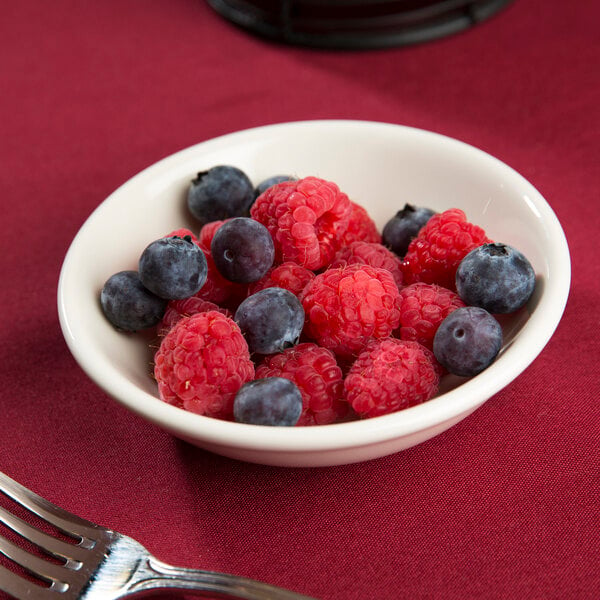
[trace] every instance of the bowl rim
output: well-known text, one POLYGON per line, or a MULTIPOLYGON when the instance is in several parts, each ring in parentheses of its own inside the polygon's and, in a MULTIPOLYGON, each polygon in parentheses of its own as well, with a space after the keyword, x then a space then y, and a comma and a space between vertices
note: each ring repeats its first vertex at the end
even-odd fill
POLYGON ((60 271, 57 293, 59 321, 66 342, 77 363, 90 378, 111 397, 134 413, 182 438, 213 444, 257 451, 306 453, 320 451, 349 449, 384 442, 426 430, 473 411, 522 373, 540 353, 556 329, 564 311, 570 290, 571 266, 568 245, 563 229, 549 204, 532 184, 511 167, 481 149, 446 135, 409 126, 378 121, 339 119, 313 119, 269 124, 228 133, 187 147, 161 159, 141 171, 122 184, 92 211, 75 236, 66 254, 60 271), (250 141, 257 136, 276 135, 291 128, 335 129, 374 128, 428 137, 441 144, 449 144, 477 158, 489 161, 519 184, 527 192, 525 197, 531 209, 539 215, 553 241, 548 262, 554 271, 553 276, 547 281, 536 308, 511 344, 518 359, 507 362, 497 360, 481 374, 465 381, 461 385, 422 404, 390 414, 373 418, 311 427, 268 427, 231 422, 194 414, 167 404, 123 378, 110 378, 95 348, 83 348, 74 333, 81 324, 72 322, 68 309, 69 300, 66 294, 72 266, 80 244, 92 222, 130 187, 170 169, 173 165, 200 151, 213 151, 222 146, 250 141))

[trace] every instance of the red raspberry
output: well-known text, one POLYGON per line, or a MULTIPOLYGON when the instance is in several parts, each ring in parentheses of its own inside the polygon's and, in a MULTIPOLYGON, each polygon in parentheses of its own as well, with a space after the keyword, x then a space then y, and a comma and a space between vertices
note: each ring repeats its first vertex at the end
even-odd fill
POLYGON ((194 296, 181 300, 173 300, 169 301, 161 322, 158 327, 158 335, 164 337, 181 318, 188 317, 201 312, 206 312, 211 310, 215 310, 231 318, 233 316, 230 311, 215 304, 215 303, 194 296))
POLYGON ((351 209, 349 225, 346 231, 341 238, 343 247, 353 242, 358 241, 380 243, 382 239, 375 223, 366 210, 361 206, 351 201, 351 209))
POLYGON ((307 177, 299 180, 284 182, 269 188, 257 198, 251 208, 251 216, 266 226, 273 238, 275 246, 277 263, 292 261, 311 270, 317 270, 327 265, 340 246, 340 238, 348 227, 351 210, 350 201, 347 195, 339 190, 337 184, 315 177, 307 177))
POLYGON ((208 311, 181 319, 163 339, 155 358, 154 372, 161 399, 168 403, 198 414, 232 420, 233 404, 236 393, 243 384, 254 379, 254 365, 251 361, 247 343, 236 323, 218 311, 208 311))
POLYGON ((248 291, 249 295, 269 287, 279 287, 287 290, 298 296, 306 286, 315 276, 313 272, 293 262, 286 262, 270 269, 265 276, 255 283, 250 284, 248 291))
POLYGON ((399 323, 399 312, 397 306, 399 299, 399 292, 392 276, 388 271, 365 265, 356 264, 328 270, 316 276, 306 287, 301 296, 306 316, 305 330, 309 337, 342 357, 357 355, 370 340, 389 336, 399 323))
POLYGON ((416 341, 432 350, 434 336, 441 322, 452 312, 458 308, 466 305, 455 292, 434 284, 416 283, 403 288, 400 292, 400 324, 399 337, 404 340, 416 341))
POLYGON ((433 353, 416 342, 404 341, 392 338, 371 342, 356 359, 344 381, 345 398, 361 417, 373 417, 395 412, 425 402, 436 394, 439 383, 439 376, 432 362, 433 353))
POLYGON ((210 252, 205 246, 199 244, 206 256, 208 269, 207 278, 203 286, 195 295, 196 297, 213 302, 219 306, 226 305, 234 307, 247 295, 247 284, 241 284, 230 281, 223 277, 217 268, 210 252))
POLYGON ((198 239, 194 233, 190 230, 186 228, 180 228, 175 230, 174 230, 164 236, 165 238, 170 237, 178 237, 183 238, 186 236, 190 237, 194 243, 198 244, 198 239))
POLYGON ((332 352, 313 343, 301 343, 280 353, 266 357, 261 365, 256 369, 256 378, 273 377, 284 377, 294 382, 300 390, 303 401, 303 410, 297 425, 319 425, 332 423, 340 420, 348 413, 348 405, 343 399, 343 381, 342 372, 332 352))
POLYGON ((434 283, 451 290, 455 290, 455 274, 461 260, 473 249, 490 241, 482 228, 467 221, 465 213, 461 210, 454 208, 432 216, 416 237, 410 243, 403 262, 404 280, 406 284, 418 282, 434 283))
POLYGON ((386 269, 391 273, 398 287, 401 288, 403 279, 402 268, 402 262, 400 258, 390 250, 380 243, 356 241, 338 251, 331 262, 330 267, 332 268, 354 264, 366 264, 373 267, 386 269))

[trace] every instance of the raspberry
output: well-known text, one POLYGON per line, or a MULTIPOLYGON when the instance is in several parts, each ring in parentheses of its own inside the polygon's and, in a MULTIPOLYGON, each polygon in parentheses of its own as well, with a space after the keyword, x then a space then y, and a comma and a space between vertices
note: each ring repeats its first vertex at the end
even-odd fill
POLYGON ((243 384, 254 379, 254 366, 249 354, 248 346, 237 324, 231 319, 216 311, 208 311, 181 319, 163 339, 155 358, 154 374, 157 381, 160 396, 163 401, 198 414, 231 420, 233 416, 233 403, 236 394, 243 384))
POLYGON ((307 177, 296 181, 284 182, 269 188, 257 198, 251 208, 251 216, 267 227, 274 240, 276 252, 275 263, 293 261, 311 270, 317 270, 327 265, 340 246, 340 238, 348 227, 351 210, 350 200, 346 194, 340 191, 337 185, 316 177, 307 177))
POLYGON ((351 201, 351 210, 349 224, 345 233, 341 236, 342 246, 348 245, 353 242, 358 241, 381 243, 382 239, 381 235, 378 231, 375 223, 369 215, 365 208, 351 201))
POLYGON ((169 302, 161 322, 158 327, 158 335, 163 338, 181 318, 191 316, 198 313, 213 310, 220 312, 226 316, 232 318, 232 313, 225 308, 218 307, 215 303, 194 296, 181 300, 173 300, 169 302))
POLYGON ((436 394, 439 383, 439 376, 432 362, 432 353, 416 342, 388 338, 371 342, 356 359, 344 381, 345 398, 360 417, 373 417, 391 413, 425 402, 436 394))
POLYGON ((440 324, 450 313, 458 308, 466 305, 455 292, 434 284, 416 283, 403 288, 400 292, 400 324, 399 337, 404 340, 417 341, 432 351, 434 336, 440 324))
POLYGON ((403 268, 405 283, 409 284, 417 282, 434 283, 451 290, 455 290, 455 275, 458 266, 463 257, 475 248, 490 241, 482 228, 467 221, 465 214, 462 210, 454 208, 432 216, 416 237, 410 243, 403 262, 403 268))
POLYGON ((269 270, 265 276, 257 282, 250 284, 248 291, 249 295, 266 288, 271 287, 280 287, 289 291, 298 297, 306 285, 316 276, 313 272, 293 262, 286 262, 269 270))
POLYGON ((208 269, 207 278, 203 286, 195 296, 219 305, 227 304, 235 307, 245 296, 247 292, 247 285, 232 282, 223 277, 217 268, 211 253, 208 249, 199 244, 205 255, 208 269))
POLYGON ((403 277, 402 270, 402 261, 390 250, 381 244, 372 242, 355 241, 349 245, 339 250, 334 257, 330 265, 331 268, 355 264, 366 264, 373 267, 386 269, 391 273, 398 287, 402 286, 403 277))
POLYGON ((200 230, 198 238, 198 244, 204 252, 207 260, 208 268, 208 272, 207 279, 203 287, 196 295, 200 298, 213 302, 219 305, 228 304, 234 309, 245 296, 247 291, 247 286, 227 280, 219 271, 215 263, 210 249, 213 237, 221 225, 232 219, 223 219, 209 222, 203 226, 200 230))
POLYGON ((170 237, 178 237, 183 238, 189 236, 194 243, 198 244, 198 239, 196 235, 190 230, 186 228, 180 228, 172 231, 163 237, 167 238, 170 237))
POLYGON ((399 292, 392 276, 388 271, 365 265, 356 264, 328 270, 316 276, 306 287, 301 296, 307 320, 305 330, 309 337, 342 357, 357 355, 370 340, 388 337, 399 324, 399 312, 397 306, 399 299, 399 292))
POLYGON ((256 378, 275 377, 282 377, 290 380, 295 383, 301 392, 303 403, 302 413, 297 425, 317 425, 333 423, 342 419, 348 411, 348 405, 343 399, 343 381, 342 372, 332 352, 313 343, 301 343, 280 353, 266 357, 263 362, 256 369, 256 378))

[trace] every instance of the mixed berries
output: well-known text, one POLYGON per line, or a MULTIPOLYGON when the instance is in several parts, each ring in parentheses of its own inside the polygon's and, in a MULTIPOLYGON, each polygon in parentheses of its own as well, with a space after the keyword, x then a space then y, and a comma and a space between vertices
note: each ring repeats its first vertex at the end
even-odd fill
POLYGON ((197 233, 182 227, 150 242, 139 258, 138 271, 120 271, 107 280, 99 296, 104 315, 117 329, 128 332, 154 328, 159 339, 152 364, 161 400, 197 414, 249 424, 275 426, 311 426, 386 415, 425 402, 436 395, 441 378, 448 373, 463 377, 476 376, 495 360, 502 347, 502 328, 494 315, 514 312, 525 306, 535 288, 535 271, 520 250, 492 240, 457 207, 437 213, 426 207, 406 205, 389 219, 381 234, 368 213, 333 182, 312 176, 273 175, 254 186, 248 176, 236 166, 220 165, 199 173, 189 184, 186 207, 199 224, 197 233))

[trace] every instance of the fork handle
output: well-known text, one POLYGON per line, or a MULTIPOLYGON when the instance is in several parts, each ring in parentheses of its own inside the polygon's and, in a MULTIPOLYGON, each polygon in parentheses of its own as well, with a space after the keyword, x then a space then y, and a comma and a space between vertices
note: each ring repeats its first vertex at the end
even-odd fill
POLYGON ((258 581, 243 577, 205 570, 174 567, 153 557, 148 557, 145 567, 139 569, 135 578, 130 582, 127 595, 143 596, 165 590, 178 590, 188 592, 195 595, 213 598, 233 598, 241 600, 316 600, 316 599, 258 581))

